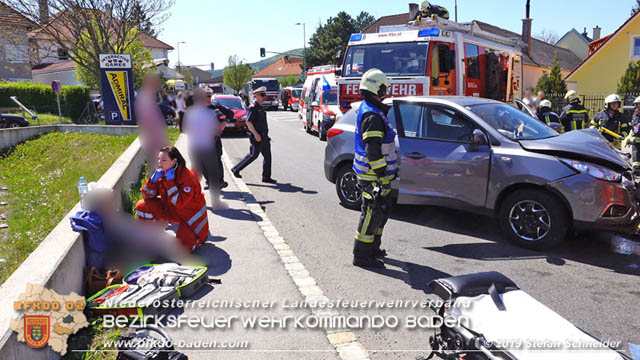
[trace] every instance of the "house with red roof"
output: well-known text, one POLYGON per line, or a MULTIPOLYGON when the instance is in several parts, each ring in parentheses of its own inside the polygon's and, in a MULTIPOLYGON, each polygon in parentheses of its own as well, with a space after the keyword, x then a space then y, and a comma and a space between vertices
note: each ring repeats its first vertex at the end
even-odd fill
POLYGON ((19 13, 1 1, 0 4, 0 79, 12 81, 31 81, 31 71, 29 41, 29 32, 38 26, 35 23, 19 13))
POLYGON ((285 56, 254 74, 251 78, 280 78, 288 76, 295 76, 299 77, 302 72, 303 59, 301 58, 285 56))

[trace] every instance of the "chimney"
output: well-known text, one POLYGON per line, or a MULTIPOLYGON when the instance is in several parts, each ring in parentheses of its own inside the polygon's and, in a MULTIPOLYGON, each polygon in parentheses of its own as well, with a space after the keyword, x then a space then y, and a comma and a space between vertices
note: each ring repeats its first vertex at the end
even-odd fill
POLYGON ((409 17, 408 21, 411 21, 416 20, 416 19, 419 14, 419 5, 415 3, 409 3, 409 17))
POLYGON ((585 27, 582 34, 585 38, 588 38, 588 35, 586 27, 585 27))
POLYGON ((593 35, 592 40, 596 40, 600 39, 601 35, 601 29, 597 24, 595 28, 593 28, 593 35))
POLYGON ((39 20, 41 24, 43 24, 47 23, 49 19, 49 15, 48 0, 38 0, 39 12, 39 20))
POLYGON ((522 40, 526 45, 525 53, 530 56, 531 44, 531 40, 532 20, 530 17, 530 0, 527 0, 526 5, 526 18, 522 20, 523 24, 522 29, 522 40))

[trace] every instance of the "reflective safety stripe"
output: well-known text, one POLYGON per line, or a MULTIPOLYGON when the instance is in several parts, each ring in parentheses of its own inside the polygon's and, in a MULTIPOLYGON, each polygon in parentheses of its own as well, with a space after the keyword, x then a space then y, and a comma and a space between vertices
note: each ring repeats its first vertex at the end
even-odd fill
POLYGON ((370 199, 368 200, 372 199, 372 195, 366 192, 363 192, 362 194, 362 198, 363 196, 366 199, 370 199))
POLYGON ((587 112, 587 110, 585 109, 581 110, 568 110, 567 113, 572 114, 588 113, 587 112))
POLYGON ((171 203, 175 206, 177 202, 179 194, 177 194, 172 198, 171 199, 171 203))
POLYGON ((377 159, 379 160, 369 162, 369 164, 373 170, 385 167, 387 164, 384 157, 380 159, 377 159))
POLYGON ((169 189, 167 194, 169 195, 167 196, 170 196, 177 191, 178 191, 178 188, 175 186, 173 186, 173 187, 169 189))
POLYGON ((381 227, 376 230, 376 235, 381 236, 383 232, 383 228, 381 227))
POLYGON ((370 243, 374 241, 374 235, 363 235, 359 233, 357 233, 355 237, 356 240, 361 241, 366 243, 370 243))
POLYGON ((208 225, 208 220, 206 216, 203 221, 195 228, 194 232, 197 234, 199 234, 202 229, 205 225, 208 225))
POLYGON ((377 137, 382 138, 384 134, 383 133, 382 131, 368 131, 362 134, 362 136, 363 140, 372 137, 377 137))
POLYGON ((372 210, 371 207, 368 207, 367 210, 363 224, 362 229, 360 229, 360 234, 366 234, 367 232, 368 227, 369 227, 372 214, 372 210))
POLYGON ((640 162, 633 162, 632 165, 633 167, 637 167, 640 166, 640 162))
POLYGON ((545 120, 548 125, 550 122, 549 116, 547 115, 545 115, 545 120))
POLYGON ((356 174, 357 178, 362 180, 371 181, 375 181, 378 179, 377 176, 373 175, 363 174, 356 174))
POLYGON ((149 213, 146 213, 136 210, 136 213, 138 217, 149 219, 153 219, 154 218, 153 214, 149 213))
POLYGON ((190 226, 196 222, 203 214, 205 214, 207 209, 205 204, 202 209, 201 209, 194 215, 190 219, 187 223, 190 226))

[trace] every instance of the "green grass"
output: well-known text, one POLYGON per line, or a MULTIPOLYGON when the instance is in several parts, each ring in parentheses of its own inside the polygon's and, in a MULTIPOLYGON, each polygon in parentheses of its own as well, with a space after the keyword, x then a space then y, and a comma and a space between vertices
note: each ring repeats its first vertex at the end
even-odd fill
POLYGON ((47 134, 19 145, 0 156, 0 184, 9 187, 9 193, 2 195, 10 205, 0 208, 7 215, 9 228, 0 231, 0 258, 5 259, 0 265, 0 283, 4 282, 9 276, 39 244, 75 204, 78 200, 77 183, 81 175, 88 181, 97 181, 130 144, 136 138, 135 134, 123 136, 65 133, 56 133, 47 134))
POLYGON ((87 328, 81 329, 78 333, 71 336, 68 341, 68 352, 60 359, 67 360, 115 360, 117 356, 117 351, 104 351, 107 350, 116 350, 118 349, 106 347, 104 344, 108 342, 116 341, 122 332, 122 329, 115 327, 107 329, 103 327, 102 317, 96 317, 91 321, 91 325, 87 328), (83 349, 92 350, 87 352, 73 352, 70 350, 85 350, 83 349))
MULTIPOLYGON (((29 115, 25 113, 26 118, 29 122, 31 126, 51 124, 59 124, 60 120, 58 115, 50 114, 43 113, 37 114, 37 119, 31 119, 29 115)), ((63 123, 71 124, 72 122, 71 118, 63 116, 63 123)), ((22 116, 22 113, 13 113, 13 115, 17 115, 22 116)))

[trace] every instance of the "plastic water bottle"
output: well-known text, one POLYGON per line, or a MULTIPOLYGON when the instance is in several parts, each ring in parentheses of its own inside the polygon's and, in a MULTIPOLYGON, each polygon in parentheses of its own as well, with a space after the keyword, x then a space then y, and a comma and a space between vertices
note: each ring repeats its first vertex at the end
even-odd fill
POLYGON ((84 209, 83 204, 83 200, 86 195, 88 192, 88 184, 84 177, 80 177, 80 179, 78 183, 78 191, 80 199, 81 205, 84 209))

